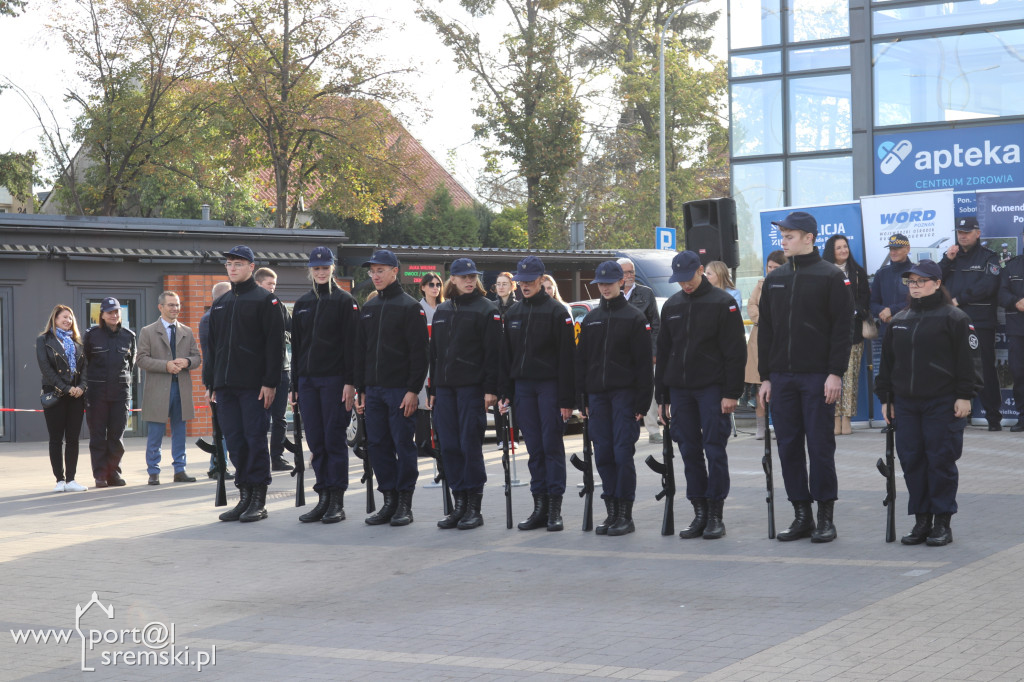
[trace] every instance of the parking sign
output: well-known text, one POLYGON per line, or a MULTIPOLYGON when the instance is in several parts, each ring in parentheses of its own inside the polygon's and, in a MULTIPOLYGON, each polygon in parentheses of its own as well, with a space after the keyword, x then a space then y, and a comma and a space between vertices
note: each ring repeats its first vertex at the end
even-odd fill
POLYGON ((656 248, 660 250, 676 250, 676 229, 667 227, 656 227, 656 248))

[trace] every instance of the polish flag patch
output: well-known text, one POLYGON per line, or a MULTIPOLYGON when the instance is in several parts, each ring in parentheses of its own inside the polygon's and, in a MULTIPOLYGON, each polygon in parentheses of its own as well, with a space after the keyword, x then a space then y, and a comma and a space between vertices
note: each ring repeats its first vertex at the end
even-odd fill
POLYGON ((421 309, 419 312, 420 315, 424 317, 425 317, 425 311, 421 309))
POLYGON ((358 305, 355 303, 353 303, 352 306, 353 310, 357 310, 358 312, 358 305))
POLYGON ((278 299, 274 298, 273 300, 272 298, 272 305, 277 305, 278 303, 278 299))
POLYGON ((651 325, 649 324, 645 324, 645 327, 647 331, 651 331, 651 325))
POLYGON ((844 278, 844 285, 846 286, 850 286, 851 284, 850 280, 848 278, 844 278))
POLYGON ((568 325, 572 325, 572 321, 570 317, 566 317, 568 318, 565 318, 565 323, 568 325))
POLYGON ((975 331, 975 327, 971 324, 968 324, 969 328, 971 331, 975 331))
POLYGON ((494 320, 499 321, 501 320, 500 314, 494 314, 493 317, 494 320))
POLYGON ((732 304, 729 308, 730 313, 731 312, 735 312, 738 310, 737 306, 733 305, 732 304))

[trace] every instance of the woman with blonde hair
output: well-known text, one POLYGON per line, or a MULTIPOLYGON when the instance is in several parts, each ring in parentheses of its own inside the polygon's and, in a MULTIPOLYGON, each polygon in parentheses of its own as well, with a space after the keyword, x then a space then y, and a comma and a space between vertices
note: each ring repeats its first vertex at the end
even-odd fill
POLYGON ((42 376, 42 390, 44 394, 56 391, 57 401, 43 410, 49 437, 49 455, 56 482, 54 492, 80 492, 88 489, 75 481, 79 452, 79 438, 85 410, 84 388, 80 386, 86 363, 82 340, 73 312, 69 306, 57 304, 52 311, 45 328, 36 341, 37 360, 42 376))
POLYGON ((570 307, 563 299, 560 295, 557 283, 550 274, 545 273, 542 277, 542 284, 546 293, 551 297, 566 307, 566 309, 571 311, 570 307))
POLYGON ((723 261, 711 261, 705 267, 705 274, 712 285, 722 289, 731 294, 736 301, 738 306, 742 305, 741 296, 740 292, 735 287, 728 267, 723 261))

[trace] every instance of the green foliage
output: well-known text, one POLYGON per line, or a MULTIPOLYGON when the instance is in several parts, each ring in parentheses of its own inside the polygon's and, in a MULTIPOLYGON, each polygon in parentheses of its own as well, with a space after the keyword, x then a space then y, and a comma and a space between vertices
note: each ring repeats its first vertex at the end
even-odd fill
POLYGON ((479 224, 473 208, 457 209, 453 206, 451 196, 447 189, 441 185, 431 196, 426 203, 423 210, 408 235, 409 243, 414 245, 480 247, 479 224))
POLYGON ((33 197, 32 189, 33 185, 38 179, 35 170, 36 154, 32 151, 25 153, 19 153, 13 152, 0 154, 0 187, 6 188, 14 198, 23 201, 31 201, 33 197))
POLYGON ((487 240, 484 245, 490 247, 523 249, 530 248, 526 226, 527 222, 527 212, 525 206, 505 207, 498 215, 494 216, 491 222, 487 240))

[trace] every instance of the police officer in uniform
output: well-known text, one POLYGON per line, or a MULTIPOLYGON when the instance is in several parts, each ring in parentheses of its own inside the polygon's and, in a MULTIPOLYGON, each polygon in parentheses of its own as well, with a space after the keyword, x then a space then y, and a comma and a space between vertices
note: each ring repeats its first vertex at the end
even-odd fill
POLYGON ((950 516, 957 512, 958 472, 956 462, 961 455, 964 431, 973 399, 981 380, 974 349, 978 347, 978 339, 967 315, 951 305, 949 295, 942 287, 940 267, 930 260, 923 260, 905 273, 912 297, 909 307, 895 316, 883 340, 881 365, 875 388, 888 423, 891 402, 896 423, 895 443, 909 494, 908 512, 915 515, 915 526, 901 540, 902 544, 941 546, 951 543, 950 516))
POLYGON ((1005 311, 1005 320, 1008 348, 1008 359, 1013 382, 1013 392, 1014 402, 1018 412, 1018 422, 1009 429, 1013 432, 1024 432, 1024 255, 1011 258, 1001 270, 998 303, 1005 311))
POLYGON ((120 303, 116 298, 108 297, 102 300, 100 307, 100 322, 85 333, 83 343, 86 360, 86 379, 87 419, 90 435, 90 450, 93 472, 97 488, 127 485, 120 475, 120 462, 124 453, 123 436, 129 414, 128 405, 137 353, 136 334, 122 325, 120 303))
POLYGON ((483 453, 483 442, 486 425, 486 410, 497 404, 498 382, 498 355, 502 330, 501 317, 496 305, 485 297, 486 292, 480 279, 483 274, 470 258, 459 258, 452 263, 443 301, 434 312, 430 345, 430 400, 434 416, 444 469, 454 498, 452 512, 437 523, 439 528, 464 530, 479 527, 484 523, 480 510, 486 475, 483 453))
POLYGON ((679 282, 681 289, 663 306, 655 384, 662 418, 671 417, 671 434, 681 453, 687 485, 686 494, 694 508, 695 518, 679 535, 685 539, 700 537, 716 539, 724 536, 723 508, 730 486, 726 445, 731 429, 731 418, 743 389, 746 349, 742 317, 733 295, 709 283, 696 252, 684 251, 673 257, 671 282, 679 282))
POLYGON ((293 308, 292 322, 291 401, 298 404, 306 442, 312 454, 311 465, 316 477, 314 488, 319 498, 316 507, 298 517, 302 523, 336 523, 345 519, 343 503, 349 480, 349 460, 346 433, 355 397, 353 373, 355 340, 359 309, 354 298, 334 282, 335 258, 329 247, 319 246, 311 251, 307 267, 314 288, 299 298, 293 308))
POLYGON ((837 537, 832 515, 838 492, 835 464, 834 411, 850 356, 850 322, 854 311, 849 279, 838 268, 820 258, 815 243, 818 227, 815 217, 800 210, 773 224, 780 230, 782 247, 789 261, 766 276, 762 290, 758 339, 759 373, 763 381, 758 401, 770 404, 787 496, 795 508, 795 518, 789 529, 778 534, 779 541, 790 541, 810 536, 813 542, 830 542, 837 537), (818 501, 817 527, 812 516, 811 500, 818 501))
POLYGON ((380 509, 364 521, 370 525, 405 526, 413 521, 411 505, 418 474, 417 451, 414 439, 418 395, 426 378, 428 366, 428 335, 425 314, 418 301, 405 293, 397 279, 399 262, 393 251, 381 249, 362 265, 367 268, 378 295, 367 301, 361 310, 355 352, 355 385, 358 392, 356 411, 365 414, 368 453, 384 502, 380 509))
POLYGON ((939 263, 942 270, 942 280, 952 299, 952 303, 966 313, 973 323, 980 344, 979 353, 985 383, 979 396, 990 431, 1001 431, 1001 400, 999 384, 995 366, 995 334, 997 297, 1000 279, 998 255, 993 251, 980 244, 980 230, 977 219, 973 217, 958 218, 956 226, 957 242, 948 249, 939 263))
POLYGON ((607 511, 607 518, 594 529, 598 535, 622 536, 635 530, 632 515, 636 484, 634 457, 641 424, 652 400, 653 374, 651 355, 650 327, 643 313, 627 301, 622 293, 624 279, 622 266, 615 260, 599 264, 591 284, 597 284, 601 295, 601 303, 582 319, 576 354, 576 374, 577 389, 589 426, 589 435, 593 442, 596 466, 602 482, 602 495, 607 511))
POLYGON ((502 412, 507 411, 510 399, 528 449, 534 509, 530 516, 518 525, 520 531, 546 527, 550 531, 563 531, 561 505, 566 483, 566 465, 563 439, 564 425, 571 415, 574 402, 574 325, 564 305, 550 297, 543 289, 542 278, 545 272, 544 264, 537 256, 527 256, 519 262, 513 280, 519 282, 524 298, 509 310, 506 317, 501 357, 500 391, 502 412))
POLYGON ((902 277, 913 265, 908 256, 910 249, 909 239, 903 234, 897 233, 890 236, 887 245, 889 252, 889 263, 880 267, 875 274, 871 286, 870 307, 871 313, 884 325, 880 328, 879 336, 884 337, 885 327, 894 315, 906 307, 909 293, 902 277))
POLYGON ((213 302, 210 313, 209 343, 203 369, 203 381, 207 388, 207 400, 217 403, 217 415, 236 474, 234 483, 239 490, 239 501, 234 508, 218 516, 223 521, 255 522, 268 517, 265 507, 266 493, 271 480, 270 457, 267 436, 270 408, 278 391, 287 391, 289 387, 280 385, 284 342, 284 319, 279 309, 282 304, 275 295, 258 286, 253 277, 255 258, 250 247, 240 245, 223 254, 231 290, 213 302))

